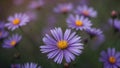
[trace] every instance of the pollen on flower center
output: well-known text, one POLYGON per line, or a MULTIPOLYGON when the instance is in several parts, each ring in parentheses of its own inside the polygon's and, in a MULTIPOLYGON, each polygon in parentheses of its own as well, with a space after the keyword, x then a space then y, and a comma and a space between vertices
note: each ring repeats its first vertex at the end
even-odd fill
POLYGON ((88 16, 89 12, 86 10, 82 12, 84 13, 83 14, 87 16, 88 16))
POLYGON ((64 49, 68 47, 68 44, 66 40, 60 40, 62 41, 58 41, 57 46, 59 49, 64 49))
POLYGON ((78 26, 82 26, 83 24, 83 22, 79 20, 76 20, 75 24, 78 26))
POLYGON ((10 45, 13 46, 15 46, 17 42, 14 40, 12 41, 11 41, 10 45))
POLYGON ((109 56, 109 62, 113 64, 116 62, 116 61, 115 57, 111 56, 110 58, 109 56))
POLYGON ((20 23, 20 19, 17 18, 13 20, 13 24, 16 25, 18 25, 20 23))

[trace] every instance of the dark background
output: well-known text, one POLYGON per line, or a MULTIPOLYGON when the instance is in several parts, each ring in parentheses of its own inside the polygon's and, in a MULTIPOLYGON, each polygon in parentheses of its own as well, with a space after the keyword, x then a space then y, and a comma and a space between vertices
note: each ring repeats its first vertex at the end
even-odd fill
MULTIPOLYGON (((22 27, 23 32, 19 29, 14 30, 16 31, 9 31, 11 35, 15 33, 18 33, 22 35, 22 41, 14 48, 8 49, 2 48, 2 45, 0 47, 0 68, 10 68, 10 65, 13 64, 22 64, 28 62, 32 62, 37 63, 37 64, 42 66, 42 68, 63 68, 63 64, 57 64, 52 61, 54 60, 48 60, 46 56, 46 54, 42 54, 40 51, 39 46, 43 44, 42 39, 45 33, 44 31, 45 29, 48 34, 50 29, 56 27, 60 27, 64 29, 64 31, 67 27, 66 22, 65 22, 68 15, 58 14, 57 14, 53 12, 53 8, 59 3, 64 3, 69 2, 73 3, 75 9, 78 5, 82 4, 81 3, 81 0, 44 0, 45 2, 45 4, 42 9, 38 10, 32 10, 35 11, 37 14, 37 20, 31 22, 25 26, 22 27), (55 22, 53 27, 52 24, 54 24, 50 22, 52 21, 48 21, 48 18, 53 16, 55 18, 55 22), (20 54, 20 58, 19 56, 20 54)), ((99 62, 100 52, 103 50, 107 50, 107 48, 111 47, 116 48, 117 51, 120 51, 120 32, 116 33, 114 33, 113 28, 109 26, 108 21, 109 17, 110 19, 110 14, 112 10, 115 10, 120 12, 120 0, 86 0, 89 7, 93 7, 98 13, 98 14, 97 18, 94 18, 90 20, 93 22, 93 27, 98 28, 100 28, 105 36, 105 41, 96 49, 94 49, 90 46, 92 46, 90 42, 84 45, 85 49, 84 47, 83 53, 79 56, 77 56, 75 61, 74 61, 70 64, 70 68, 103 68, 102 64, 103 63, 99 62)), ((15 13, 24 12, 28 10, 29 11, 27 7, 28 7, 28 5, 31 0, 25 0, 22 5, 15 5, 13 2, 13 0, 0 0, 0 21, 8 22, 7 21, 8 16, 15 14, 15 13)), ((84 34, 82 37, 86 37, 84 34)), ((2 44, 2 42, 0 43, 2 44)), ((78 33, 79 35, 79 32, 78 33)))

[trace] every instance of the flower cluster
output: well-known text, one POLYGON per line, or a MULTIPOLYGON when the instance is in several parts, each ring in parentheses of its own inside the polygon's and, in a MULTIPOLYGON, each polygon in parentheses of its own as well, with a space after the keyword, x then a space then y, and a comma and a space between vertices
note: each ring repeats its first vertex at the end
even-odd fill
MULTIPOLYGON (((37 58, 39 57, 38 53, 41 55, 45 54, 47 57, 47 61, 51 60, 50 59, 54 62, 58 64, 64 64, 64 68, 69 68, 70 64, 75 64, 79 58, 79 57, 85 59, 83 58, 85 55, 83 54, 90 55, 85 53, 88 51, 96 51, 100 49, 100 45, 102 45, 102 43, 106 41, 106 39, 104 33, 105 32, 104 28, 102 28, 95 26, 94 22, 96 21, 92 20, 98 17, 98 12, 92 7, 87 6, 89 5, 83 5, 77 4, 79 5, 75 6, 74 3, 67 2, 69 3, 60 3, 56 5, 51 9, 52 14, 42 14, 43 13, 51 10, 47 10, 43 7, 50 1, 38 0, 30 0, 25 11, 20 13, 15 13, 14 15, 8 16, 7 22, 4 22, 0 21, 0 43, 2 48, 8 50, 10 49, 14 51, 15 55, 11 58, 12 62, 11 68, 42 68, 38 64, 30 62, 29 62, 22 64, 13 64, 17 61, 15 60, 22 60, 16 62, 24 62, 24 56, 28 60, 34 58, 35 61, 42 60, 37 58), (34 26, 34 23, 29 23, 31 22, 35 22, 35 20, 37 20, 41 23, 37 23, 37 26, 34 26), (26 41, 28 44, 24 44, 20 42, 22 42, 24 38, 30 42, 26 41), (41 34, 34 34, 37 33, 36 28, 39 28, 40 32, 41 34), (23 45, 26 47, 22 49, 16 46, 21 46, 19 45, 23 45), (42 42, 38 42, 36 41, 38 38, 42 40, 42 42), (40 16, 38 10, 39 11, 41 11, 41 14, 40 16), (29 44, 33 46, 25 46, 29 44), (43 23, 43 21, 41 22, 40 20, 45 20, 43 23), (25 52, 28 54, 23 54, 23 52, 25 52), (17 57, 19 57, 20 55, 20 59, 16 58, 17 57), (41 9, 42 11, 41 7, 44 10, 42 12, 41 9), (31 28, 33 27, 37 27, 35 28, 31 28), (42 18, 40 19, 39 16, 42 18), (43 18, 46 17, 47 15, 47 18, 43 18), (58 18, 62 17, 61 18, 61 19, 58 18), (82 54, 83 57, 81 57, 82 54), (25 28, 23 27, 26 26, 25 28), (28 30, 26 29, 29 28, 28 30), (26 32, 31 32, 29 33, 26 32), (31 36, 36 36, 34 37, 31 36), (25 49, 26 51, 23 50, 25 49), (33 52, 30 51, 35 51, 33 52)), ((103 64, 103 68, 120 68, 120 52, 116 51, 116 49, 114 48, 108 48, 108 50, 106 51, 101 51, 99 61, 104 63, 103 64)), ((113 27, 115 31, 119 32, 120 30, 120 21, 115 11, 113 11, 111 16, 112 16, 109 20, 109 24, 113 27)), ((15 0, 12 2, 17 5, 21 5, 26 1, 22 0, 15 0)), ((118 38, 120 35, 117 35, 118 38)), ((40 56, 40 58, 42 57, 44 56, 40 56)))
POLYGON ((14 47, 21 41, 22 37, 22 36, 18 34, 14 34, 10 37, 7 36, 9 35, 8 31, 5 30, 5 28, 6 26, 9 30, 14 31, 14 30, 23 26, 27 24, 30 20, 29 21, 29 16, 28 16, 25 14, 19 13, 17 13, 13 16, 8 17, 8 23, 6 23, 0 22, 0 40, 4 40, 3 41, 2 47, 5 48, 13 48, 14 47), (8 37, 8 38, 7 39, 7 37, 8 37))

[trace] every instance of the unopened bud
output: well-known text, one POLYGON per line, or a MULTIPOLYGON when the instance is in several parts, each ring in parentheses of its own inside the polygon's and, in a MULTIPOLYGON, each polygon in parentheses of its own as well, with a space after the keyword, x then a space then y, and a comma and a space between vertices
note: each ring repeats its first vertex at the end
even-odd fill
POLYGON ((64 68, 69 68, 69 64, 68 63, 64 63, 64 68))
POLYGON ((113 19, 117 18, 118 14, 118 12, 114 10, 111 12, 111 16, 113 19))

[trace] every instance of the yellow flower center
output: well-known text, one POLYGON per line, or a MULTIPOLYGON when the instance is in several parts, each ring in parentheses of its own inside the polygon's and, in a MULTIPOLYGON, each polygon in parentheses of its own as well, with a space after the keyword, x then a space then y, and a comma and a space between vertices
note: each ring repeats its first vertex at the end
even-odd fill
POLYGON ((17 18, 13 20, 13 24, 16 25, 18 25, 20 23, 20 19, 17 18))
POLYGON ((64 49, 68 47, 68 45, 67 41, 63 40, 59 41, 58 40, 57 47, 60 49, 64 49))
POLYGON ((83 10, 83 14, 86 16, 88 16, 89 13, 86 9, 84 12, 83 10))
POLYGON ((83 26, 83 22, 79 20, 76 20, 75 24, 78 26, 83 26))
POLYGON ((113 64, 116 62, 116 61, 115 57, 111 56, 110 58, 109 56, 109 62, 113 64))
POLYGON ((10 45, 13 46, 15 46, 17 42, 14 40, 12 41, 11 41, 10 45))

